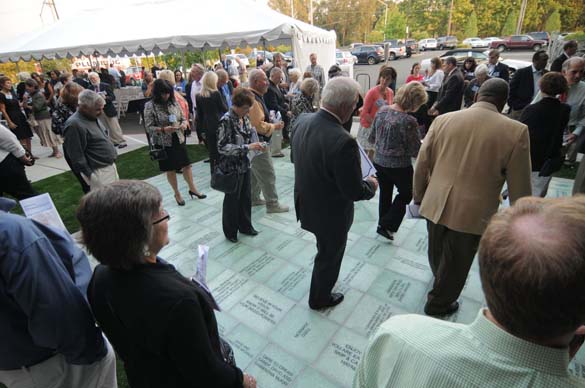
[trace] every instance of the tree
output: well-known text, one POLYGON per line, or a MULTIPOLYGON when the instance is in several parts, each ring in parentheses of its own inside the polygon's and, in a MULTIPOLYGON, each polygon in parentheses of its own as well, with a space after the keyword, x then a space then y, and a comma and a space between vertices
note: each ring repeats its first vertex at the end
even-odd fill
POLYGON ((552 14, 548 17, 545 23, 545 31, 552 32, 560 32, 561 28, 561 22, 560 15, 559 11, 555 9, 552 14))
POLYGON ((393 38, 394 39, 401 39, 406 37, 406 17, 398 8, 395 4, 390 4, 388 11, 388 15, 385 33, 387 39, 393 38))
POLYGON ((473 11, 469 17, 469 18, 465 27, 464 34, 463 34, 465 38, 470 37, 474 37, 478 35, 477 17, 475 11, 473 11))
POLYGON ((501 35, 504 36, 512 35, 515 33, 518 16, 517 12, 513 11, 509 12, 501 31, 501 35))
MULTIPOLYGON (((268 5, 273 9, 281 13, 295 18, 296 19, 306 22, 309 22, 308 17, 309 6, 308 1, 302 0, 269 0, 268 5), (291 10, 291 1, 293 2, 291 10), (291 11, 295 13, 291 14, 291 11)), ((314 4, 314 12, 316 7, 314 4)))

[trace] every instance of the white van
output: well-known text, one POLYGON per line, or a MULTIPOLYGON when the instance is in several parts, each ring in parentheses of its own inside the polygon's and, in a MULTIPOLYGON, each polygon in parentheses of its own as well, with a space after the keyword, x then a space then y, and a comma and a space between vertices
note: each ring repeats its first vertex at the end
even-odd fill
POLYGON ((427 38, 429 39, 423 39, 418 42, 419 47, 420 51, 431 50, 436 50, 437 48, 437 40, 432 38, 427 38))

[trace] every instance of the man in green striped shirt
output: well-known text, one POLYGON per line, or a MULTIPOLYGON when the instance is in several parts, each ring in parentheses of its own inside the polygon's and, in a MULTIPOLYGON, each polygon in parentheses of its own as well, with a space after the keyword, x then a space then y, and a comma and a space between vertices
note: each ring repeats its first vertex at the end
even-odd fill
POLYGON ((555 199, 525 198, 493 217, 481 240, 479 252, 481 280, 488 308, 479 312, 475 321, 469 325, 457 324, 417 315, 404 315, 392 317, 382 324, 368 345, 356 373, 353 384, 354 388, 401 387, 409 388, 518 387, 585 387, 585 380, 572 376, 568 370, 569 362, 579 349, 585 336, 585 196, 555 199))

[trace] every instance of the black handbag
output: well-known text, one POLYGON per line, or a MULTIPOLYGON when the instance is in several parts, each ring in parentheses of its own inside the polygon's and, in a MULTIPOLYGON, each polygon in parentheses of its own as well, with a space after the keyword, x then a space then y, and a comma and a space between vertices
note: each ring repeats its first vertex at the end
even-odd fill
POLYGON ((224 173, 217 165, 211 175, 211 181, 210 186, 215 190, 223 192, 227 194, 233 193, 237 190, 238 180, 238 172, 224 173))

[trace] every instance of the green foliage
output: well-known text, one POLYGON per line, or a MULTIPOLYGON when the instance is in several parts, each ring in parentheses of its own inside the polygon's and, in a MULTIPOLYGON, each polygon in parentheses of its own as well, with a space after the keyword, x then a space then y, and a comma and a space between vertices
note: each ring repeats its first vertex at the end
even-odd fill
POLYGON ((566 40, 564 41, 571 40, 575 40, 579 42, 585 42, 585 32, 581 31, 567 35, 564 39, 566 40))
POLYGON ((473 11, 469 17, 463 34, 465 38, 470 37, 474 37, 478 36, 477 16, 476 15, 475 11, 473 11))
POLYGON ((544 30, 550 32, 559 32, 561 29, 561 23, 560 14, 558 10, 554 10, 554 12, 546 19, 544 30))
POLYGON ((388 18, 386 28, 386 39, 402 39, 406 37, 406 27, 407 23, 406 20, 406 16, 395 6, 389 7, 388 14, 388 18))
POLYGON ((513 10, 509 12, 500 34, 502 36, 506 36, 514 34, 516 30, 516 26, 518 18, 518 16, 517 12, 513 10))

